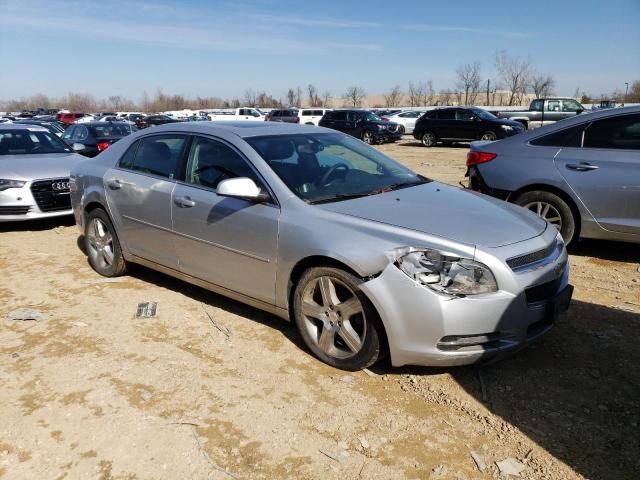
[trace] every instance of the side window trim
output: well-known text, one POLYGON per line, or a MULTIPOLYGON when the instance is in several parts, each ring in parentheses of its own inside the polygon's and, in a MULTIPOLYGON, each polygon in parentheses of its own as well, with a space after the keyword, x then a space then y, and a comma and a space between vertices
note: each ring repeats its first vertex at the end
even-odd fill
POLYGON ((250 160, 231 143, 219 137, 212 135, 199 134, 195 135, 190 135, 189 142, 189 148, 183 151, 183 158, 184 164, 180 166, 179 176, 175 180, 179 184, 208 191, 217 195, 216 189, 204 185, 198 184, 190 183, 185 180, 186 176, 186 169, 188 165, 188 159, 192 145, 197 138, 201 138, 216 141, 228 147, 244 161, 254 173, 259 180, 262 187, 266 189, 270 196, 270 201, 264 204, 275 206, 279 208, 279 203, 274 192, 268 183, 250 160))

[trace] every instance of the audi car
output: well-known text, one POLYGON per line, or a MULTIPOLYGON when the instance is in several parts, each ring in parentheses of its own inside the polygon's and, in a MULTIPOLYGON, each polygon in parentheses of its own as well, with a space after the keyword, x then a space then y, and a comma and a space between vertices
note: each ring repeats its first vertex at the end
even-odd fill
POLYGON ((69 191, 69 174, 71 166, 83 157, 74 153, 71 148, 46 128, 38 125, 10 124, 1 124, 0 129, 0 222, 24 220, 72 214, 69 191))
POLYGON ((92 267, 107 278, 125 274, 129 264, 139 263, 294 321, 308 349, 325 363, 347 370, 364 369, 389 352, 392 365, 458 365, 493 359, 522 348, 550 330, 559 313, 568 309, 571 293, 565 244, 554 226, 521 207, 422 177, 354 137, 322 127, 271 122, 205 122, 171 124, 144 130, 124 138, 94 159, 84 159, 73 167, 70 179, 73 210, 92 267))

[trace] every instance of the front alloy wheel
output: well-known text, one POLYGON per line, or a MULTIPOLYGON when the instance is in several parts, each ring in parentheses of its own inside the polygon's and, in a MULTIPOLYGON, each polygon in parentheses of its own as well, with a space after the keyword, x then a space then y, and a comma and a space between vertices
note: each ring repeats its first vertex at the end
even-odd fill
POLYGON ((488 132, 485 132, 481 135, 480 140, 489 141, 494 141, 498 138, 497 137, 495 133, 491 131, 486 131, 488 132))
POLYGON ((332 366, 347 370, 357 370, 368 367, 380 357, 380 339, 378 319, 374 309, 370 305, 358 287, 362 280, 337 268, 317 267, 306 271, 297 286, 294 298, 294 310, 295 320, 302 337, 310 350, 320 359, 332 366))
POLYGON ((370 145, 372 145, 374 142, 374 137, 372 132, 368 130, 366 130, 362 135, 362 140, 366 143, 370 145))

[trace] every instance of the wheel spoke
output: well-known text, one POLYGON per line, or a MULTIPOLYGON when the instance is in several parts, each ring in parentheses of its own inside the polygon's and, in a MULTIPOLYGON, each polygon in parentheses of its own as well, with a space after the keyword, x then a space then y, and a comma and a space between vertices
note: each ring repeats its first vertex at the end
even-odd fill
POLYGON ((340 327, 339 335, 352 352, 356 353, 360 350, 362 346, 362 342, 360 337, 354 329, 349 321, 343 321, 340 327))
POLYGON ((335 290, 335 286, 329 277, 321 277, 319 280, 319 286, 321 293, 324 307, 334 306, 339 303, 335 290))
POLYGON ((321 332, 318 344, 321 350, 326 353, 330 353, 334 345, 335 335, 335 330, 327 328, 323 325, 321 328, 321 332))
POLYGON ((550 217, 552 218, 547 218, 547 221, 551 223, 558 222, 562 219, 559 217, 550 217))
POLYGON ((344 302, 342 302, 337 306, 339 311, 341 314, 343 319, 346 320, 357 314, 362 312, 362 307, 361 303, 358 298, 354 296, 350 299, 344 302))
POLYGON ((542 204, 541 202, 537 202, 536 205, 536 211, 537 215, 542 216, 542 204))
POLYGON ((95 238, 99 238, 100 237, 98 221, 94 219, 92 226, 93 233, 95 238))
POLYGON ((302 311, 303 315, 317 319, 322 319, 325 310, 322 306, 311 300, 303 300, 302 307, 302 311))
POLYGON ((549 204, 544 204, 542 211, 542 214, 541 214, 543 218, 546 218, 548 214, 551 207, 549 204))
POLYGON ((112 251, 109 247, 105 247, 101 252, 103 260, 107 265, 111 265, 113 261, 114 256, 112 251))

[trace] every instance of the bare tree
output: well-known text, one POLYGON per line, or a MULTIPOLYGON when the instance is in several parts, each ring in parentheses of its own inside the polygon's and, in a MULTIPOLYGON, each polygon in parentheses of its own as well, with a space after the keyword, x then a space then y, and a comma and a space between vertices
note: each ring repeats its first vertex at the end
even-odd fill
POLYGON ((385 107, 395 107, 399 106, 402 102, 403 96, 400 86, 396 85, 387 93, 383 95, 385 102, 385 107))
POLYGON ((502 50, 495 53, 495 66, 499 76, 506 88, 510 93, 508 104, 509 106, 513 105, 517 101, 521 101, 526 92, 527 87, 530 83, 531 69, 531 63, 530 59, 522 59, 517 56, 510 57, 506 51, 502 50))
POLYGON ((414 107, 419 106, 421 101, 421 96, 418 85, 417 85, 412 82, 410 82, 408 86, 408 96, 409 106, 414 107))
POLYGON ((365 91, 362 87, 358 86, 349 86, 342 97, 349 106, 357 107, 361 105, 363 100, 366 95, 365 91))
POLYGON ((296 99, 295 105, 300 107, 301 105, 302 107, 302 90, 300 86, 297 86, 296 89, 296 95, 295 101, 296 99))
POLYGON ((554 85, 555 87, 555 81, 551 75, 535 74, 531 76, 531 88, 536 98, 540 98, 547 97, 553 95, 554 85))
POLYGON ((287 92, 287 101, 289 106, 291 106, 295 105, 296 101, 296 96, 295 91, 293 88, 289 88, 287 92))
POLYGON ((435 91, 433 87, 433 82, 430 78, 427 82, 421 82, 419 87, 420 97, 421 98, 420 103, 423 106, 431 105, 434 103, 435 91))
POLYGON ((323 92, 322 99, 322 106, 326 107, 324 108, 330 107, 331 101, 331 97, 332 99, 331 93, 327 90, 323 92))
POLYGON ((480 73, 481 67, 480 63, 476 61, 472 63, 466 63, 459 66, 456 70, 457 80, 456 85, 459 90, 464 92, 464 105, 474 104, 480 87, 481 79, 480 73))
POLYGON ((310 84, 309 84, 307 88, 308 92, 309 106, 313 107, 317 107, 322 106, 322 102, 318 94, 318 90, 317 89, 314 85, 310 84))
POLYGON ((243 103, 247 106, 255 106, 257 98, 257 96, 255 92, 250 88, 249 88, 245 90, 245 91, 243 99, 243 103))

